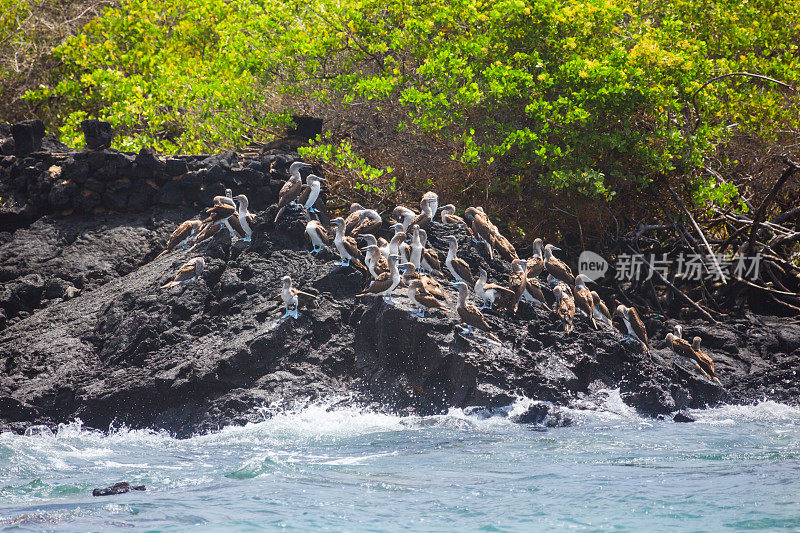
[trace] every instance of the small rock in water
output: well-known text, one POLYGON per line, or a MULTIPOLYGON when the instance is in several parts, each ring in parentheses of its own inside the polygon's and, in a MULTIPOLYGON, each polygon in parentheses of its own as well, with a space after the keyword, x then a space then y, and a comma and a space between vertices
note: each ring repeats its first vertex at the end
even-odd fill
POLYGON ((133 491, 146 491, 145 485, 133 486, 126 482, 120 482, 102 489, 94 489, 92 493, 93 496, 105 496, 121 494, 133 491))
POLYGON ((677 412, 673 417, 673 421, 679 423, 686 423, 695 422, 694 418, 682 412, 677 412))

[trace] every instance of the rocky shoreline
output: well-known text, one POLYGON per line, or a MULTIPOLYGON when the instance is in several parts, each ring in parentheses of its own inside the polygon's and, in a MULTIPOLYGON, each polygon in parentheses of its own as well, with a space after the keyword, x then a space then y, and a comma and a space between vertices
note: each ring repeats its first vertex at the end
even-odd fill
MULTIPOLYGON (((750 315, 711 325, 698 320, 683 323, 687 338, 698 334, 716 364, 722 387, 674 370, 672 354, 663 339, 676 321, 655 316, 643 317, 652 341, 652 358, 610 330, 595 331, 579 320, 573 333, 566 335, 556 316, 524 306, 515 317, 490 311, 486 317, 503 344, 458 334, 457 319, 438 312, 418 319, 404 297, 393 308, 378 298, 355 298, 367 281, 357 269, 336 266, 330 250, 313 257, 304 238, 305 219, 299 210, 289 212, 273 225, 282 172, 298 155, 277 150, 264 153, 163 157, 147 149, 132 155, 104 148, 100 138, 95 149, 77 152, 44 141, 0 159, 0 429, 20 432, 33 425, 54 425, 80 417, 86 426, 101 429, 122 425, 165 429, 181 437, 262 418, 259 407, 289 405, 296 400, 337 398, 395 412, 440 413, 452 406, 500 407, 523 395, 541 402, 522 420, 545 424, 563 424, 555 406, 581 407, 606 390, 619 388, 622 400, 648 416, 668 416, 684 408, 770 399, 795 404, 800 398, 795 372, 800 366, 800 327, 792 320, 750 315), (153 262, 177 224, 194 216, 227 188, 247 195, 257 219, 251 244, 233 240, 224 231, 192 252, 177 251, 153 262), (299 319, 279 319, 284 309, 274 298, 286 273, 291 274, 297 287, 318 294, 319 308, 301 311, 299 319), (159 290, 182 263, 195 254, 207 260, 203 278, 182 288, 159 290)), ((505 261, 488 259, 461 229, 434 223, 428 232, 431 244, 445 251, 447 234, 459 237, 460 254, 473 268, 484 267, 491 278, 505 283, 511 270, 505 261)), ((600 287, 599 292, 611 304, 614 294, 600 287)))

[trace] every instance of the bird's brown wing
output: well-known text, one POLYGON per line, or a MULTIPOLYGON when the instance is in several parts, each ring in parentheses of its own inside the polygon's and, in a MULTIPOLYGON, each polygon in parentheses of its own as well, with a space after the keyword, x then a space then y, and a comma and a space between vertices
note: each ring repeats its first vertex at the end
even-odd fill
POLYGON ((574 297, 577 308, 581 310, 585 313, 591 318, 593 315, 592 296, 589 290, 584 288, 585 289, 578 288, 576 287, 574 291, 574 297))
POLYGON ((513 304, 515 309, 521 299, 527 286, 527 279, 524 272, 513 272, 509 279, 509 284, 510 290, 512 290, 514 294, 513 299, 513 304))
POLYGON ((182 282, 190 279, 194 277, 196 273, 195 263, 187 263, 182 266, 177 272, 175 276, 174 281, 178 282, 182 282))
POLYGON ((389 268, 388 263, 385 257, 381 256, 377 262, 374 267, 375 272, 379 274, 379 275, 385 272, 389 272, 389 268))
POLYGON ((505 237, 498 233, 495 236, 495 244, 499 251, 501 255, 508 261, 513 261, 514 259, 518 259, 518 255, 514 247, 505 237))
POLYGON ((574 285, 574 277, 566 264, 554 257, 553 257, 546 261, 545 262, 545 267, 552 276, 568 285, 574 285))
POLYGON ((389 272, 385 272, 373 280, 373 282, 365 289, 363 293, 357 296, 371 295, 375 295, 380 294, 387 290, 391 287, 392 283, 392 278, 389 272))
POLYGON ((345 232, 344 230, 345 235, 350 235, 353 230, 357 227, 360 222, 359 217, 359 211, 349 214, 345 220, 344 227, 345 225, 345 232))
POLYGON ((192 234, 193 221, 185 221, 177 227, 171 235, 167 244, 164 250, 171 250, 181 242, 192 234))
POLYGON ((698 353, 693 348, 689 342, 681 338, 673 338, 671 346, 672 350, 679 356, 690 360, 694 362, 697 368, 706 378, 711 379, 711 377, 707 371, 700 362, 698 358, 698 353))
POLYGON ((221 226, 217 224, 209 223, 201 230, 195 238, 193 242, 197 243, 201 242, 215 235, 221 228, 221 226))
POLYGON ((238 215, 233 215, 227 219, 229 223, 239 237, 242 238, 246 237, 247 235, 241 224, 238 215))
POLYGON ((465 306, 458 307, 457 312, 463 322, 473 327, 486 331, 490 331, 490 327, 486 321, 484 316, 477 308, 469 304, 463 305, 465 306))
POLYGON ((298 300, 298 308, 311 307, 316 307, 316 295, 294 289, 292 289, 292 294, 296 296, 298 300))
POLYGON ((530 257, 527 262, 528 266, 528 274, 527 274, 529 278, 537 278, 541 273, 544 267, 542 258, 536 256, 530 257))
POLYGON ((213 223, 218 222, 227 218, 234 214, 236 212, 236 208, 227 204, 217 204, 208 210, 208 214, 207 218, 202 222, 207 223, 213 223))
POLYGON ((637 337, 644 343, 645 347, 649 349, 649 346, 646 329, 636 309, 631 307, 629 313, 629 319, 632 328, 637 337))
POLYGON ((593 302, 598 308, 603 316, 606 317, 609 322, 611 322, 612 318, 608 308, 602 300, 593 296, 593 302))
POLYGON ((423 229, 427 228, 431 220, 429 216, 424 213, 420 213, 422 214, 417 215, 408 226, 408 228, 413 228, 414 225, 416 225, 423 229))
POLYGON ((700 350, 695 350, 697 357, 697 362, 710 377, 711 378, 716 378, 716 375, 713 360, 704 352, 700 350))
POLYGON ((297 198, 301 191, 302 185, 302 181, 288 180, 283 186, 279 194, 279 200, 278 207, 280 208, 288 206, 293 201, 297 198))
POLYGON ((440 300, 449 302, 449 297, 439 282, 432 278, 428 276, 423 276, 420 278, 426 291, 434 297, 440 300))
POLYGON ((482 216, 476 214, 473 218, 472 227, 473 231, 487 242, 491 243, 494 241, 489 221, 482 216))
POLYGON ((353 257, 359 260, 359 261, 363 261, 363 258, 361 252, 358 247, 356 241, 351 237, 345 237, 343 240, 343 245, 347 252, 353 257))
POLYGON ((361 235, 365 234, 374 233, 378 232, 381 228, 382 224, 382 221, 365 218, 353 231, 352 234, 353 236, 361 234, 361 235))
POLYGON ((472 274, 468 264, 462 259, 458 258, 454 258, 451 262, 451 264, 456 273, 472 288, 475 284, 475 280, 472 274))
POLYGON ((538 278, 534 277, 532 278, 528 278, 527 285, 528 291, 532 297, 542 303, 546 309, 550 310, 551 309, 545 298, 540 285, 538 278))
POLYGON ((415 298, 417 302, 425 307, 432 308, 437 308, 445 310, 449 310, 446 305, 441 302, 432 294, 423 289, 418 290, 415 298))
POLYGON ((422 256, 433 269, 437 271, 441 271, 441 264, 439 259, 438 254, 435 249, 431 248, 424 248, 422 256))
POLYGON ((306 201, 309 199, 311 191, 311 187, 307 185, 303 185, 300 193, 296 201, 298 203, 301 205, 305 205, 306 201))

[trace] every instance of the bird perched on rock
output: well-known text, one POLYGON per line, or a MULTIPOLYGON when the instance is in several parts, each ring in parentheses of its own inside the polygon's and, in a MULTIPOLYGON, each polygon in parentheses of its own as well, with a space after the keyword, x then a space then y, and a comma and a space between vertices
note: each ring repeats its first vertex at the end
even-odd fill
POLYGON ((560 249, 550 244, 545 245, 544 260, 544 266, 548 273, 557 279, 565 283, 569 286, 573 286, 575 282, 575 278, 570 269, 565 263, 553 255, 554 250, 559 251, 560 249))
POLYGON ((187 284, 193 281, 202 275, 203 270, 205 266, 205 260, 201 257, 195 257, 186 262, 185 264, 180 267, 172 281, 162 286, 161 288, 169 288, 174 286, 187 284))
POLYGON ((588 319, 596 330, 598 328, 594 318, 594 307, 593 298, 591 292, 586 286, 586 282, 592 280, 583 274, 579 274, 575 279, 573 294, 575 300, 576 308, 582 312, 588 319))
POLYGON ((389 256, 387 269, 374 279, 364 292, 357 295, 358 297, 371 296, 382 296, 386 303, 393 305, 392 298, 392 291, 400 284, 401 278, 398 268, 399 256, 393 254, 389 256))
POLYGON ((362 263, 362 258, 355 239, 349 236, 345 236, 345 221, 340 216, 330 221, 335 229, 334 244, 341 258, 340 266, 350 266, 351 261, 355 261, 355 265, 361 268, 367 269, 362 263))
POLYGON ((406 233, 402 232, 394 234, 388 245, 388 255, 395 254, 400 255, 400 251, 399 248, 401 244, 405 244, 406 237, 406 233))
POLYGON ((273 299, 284 302, 285 312, 280 318, 284 318, 291 315, 294 319, 298 319, 298 310, 301 308, 309 308, 316 307, 316 296, 312 294, 298 290, 292 287, 292 281, 291 276, 287 275, 282 277, 283 285, 281 292, 273 299))
POLYGON ((307 163, 297 161, 292 163, 289 169, 289 178, 282 187, 279 193, 278 210, 274 222, 277 222, 280 217, 288 206, 293 205, 300 194, 302 189, 302 180, 300 172, 301 169, 310 167, 311 165, 307 163))
POLYGON ((424 193, 420 202, 420 207, 421 211, 425 211, 423 205, 427 205, 429 211, 429 215, 432 221, 434 219, 438 209, 438 203, 439 199, 437 194, 431 191, 428 191, 424 193))
POLYGON ((473 234, 470 225, 467 224, 464 219, 456 215, 455 216, 456 207, 452 204, 447 204, 441 208, 441 219, 443 224, 448 225, 456 225, 460 224, 465 226, 465 227, 471 236, 473 234))
POLYGON ((712 380, 720 384, 719 380, 716 376, 713 360, 704 352, 700 348, 702 340, 699 336, 694 336, 692 343, 692 348, 697 356, 697 362, 702 367, 706 374, 710 376, 712 380))
POLYGON ((326 182, 327 180, 314 174, 309 174, 306 179, 307 186, 303 188, 297 200, 297 202, 303 206, 309 213, 316 213, 319 211, 313 207, 319 196, 321 189, 322 182, 326 182))
POLYGON ((516 259, 512 261, 512 272, 509 283, 511 290, 515 292, 514 305, 514 312, 516 312, 519 302, 521 301, 542 307, 547 310, 551 310, 543 295, 538 278, 528 278, 527 274, 529 271, 526 260, 516 259))
POLYGON ((485 332, 493 339, 499 342, 499 340, 491 331, 491 329, 484 316, 476 306, 467 303, 468 287, 464 281, 458 281, 452 285, 458 289, 458 302, 456 310, 462 322, 466 324, 467 328, 462 329, 462 333, 468 334, 472 334, 473 327, 481 330, 485 332))
POLYGON ((350 210, 348 215, 344 221, 344 231, 346 236, 350 236, 352 232, 358 225, 361 221, 360 215, 365 209, 361 204, 357 203, 351 203, 350 210))
POLYGON ((542 272, 544 268, 543 243, 542 239, 536 238, 533 243, 532 256, 527 260, 528 268, 528 278, 538 278, 542 272))
POLYGON ((415 212, 408 208, 403 206, 397 206, 393 211, 392 216, 395 220, 399 221, 402 225, 402 229, 404 232, 408 232, 408 229, 411 223, 417 216, 415 212))
POLYGON ((418 226, 421 228, 427 227, 433 219, 433 215, 432 206, 436 203, 438 203, 438 198, 434 200, 434 199, 430 197, 422 200, 420 204, 421 208, 421 213, 414 218, 410 223, 410 227, 418 226))
POLYGON ((228 223, 234 230, 236 234, 240 237, 243 242, 251 242, 252 230, 249 223, 255 220, 252 214, 248 213, 248 207, 249 203, 247 197, 243 194, 234 197, 238 204, 238 208, 236 214, 228 218, 228 223))
POLYGON ((484 305, 480 308, 481 310, 487 308, 492 309, 496 302, 498 308, 503 308, 509 310, 513 310, 514 292, 508 288, 495 284, 487 283, 488 274, 482 267, 479 271, 479 278, 475 284, 475 292, 476 296, 484 301, 484 305))
POLYGON ((359 221, 355 228, 352 230, 351 235, 355 237, 360 234, 370 233, 374 233, 380 230, 382 225, 382 220, 380 214, 376 211, 372 209, 365 209, 360 211, 358 215, 359 221))
POLYGON ((474 243, 483 242, 487 250, 490 259, 494 258, 493 243, 494 242, 492 225, 481 208, 477 207, 468 207, 465 213, 465 218, 470 224, 473 236, 474 243))
POLYGON ((318 220, 310 220, 306 225, 305 232, 311 241, 313 246, 311 253, 317 254, 325 246, 329 245, 330 240, 326 229, 318 220))
POLYGON ((596 291, 591 291, 593 307, 593 315, 596 322, 604 323, 608 326, 612 326, 612 318, 609 310, 596 291))
POLYGON ((408 286, 412 281, 417 280, 421 281, 425 290, 439 300, 444 302, 450 305, 450 298, 440 283, 432 277, 417 273, 414 269, 412 263, 402 263, 399 266, 403 273, 401 278, 404 284, 408 286))
POLYGON ((417 316, 424 317, 427 309, 440 309, 448 313, 452 311, 443 303, 437 299, 431 294, 427 292, 421 280, 413 280, 409 285, 407 294, 412 303, 416 305, 418 309, 417 316))
POLYGON ((186 250, 188 244, 196 234, 197 235, 203 227, 203 222, 198 220, 190 220, 184 222, 177 227, 171 235, 165 248, 156 258, 157 259, 165 255, 178 247, 186 250))
POLYGON ((649 356, 650 353, 646 329, 638 313, 635 308, 626 306, 619 304, 615 311, 615 315, 621 317, 627 331, 627 336, 624 341, 634 340, 639 342, 649 356))
MULTIPOLYGON (((225 221, 237 212, 236 204, 235 204, 232 199, 230 203, 222 201, 218 203, 216 203, 205 211, 206 217, 203 221, 204 224, 218 224, 223 225, 223 221, 225 221)), ((219 199, 223 197, 215 197, 219 199)))
POLYGON ((559 284, 552 290, 556 298, 556 311, 563 325, 564 331, 569 334, 574 328, 574 324, 575 304, 573 296, 569 287, 565 284, 559 284))
POLYGON ((206 224, 197 235, 196 234, 190 242, 193 246, 189 249, 192 250, 200 243, 212 237, 218 233, 223 225, 216 223, 214 224, 206 224))
MULTIPOLYGON (((232 190, 230 189, 225 189, 225 196, 215 196, 213 199, 213 205, 220 203, 226 203, 236 208, 236 205, 233 199, 232 190)), ((230 233, 231 237, 235 237, 235 231, 229 222, 229 219, 226 219, 221 222, 230 233)), ((206 216, 208 216, 209 209, 206 209, 206 216)))
POLYGON ((422 255, 424 247, 421 241, 420 227, 417 225, 412 225, 412 236, 410 262, 414 264, 417 271, 421 270, 422 255))
POLYGON ((378 247, 377 244, 371 244, 366 247, 365 264, 373 279, 377 279, 381 274, 388 271, 389 267, 387 259, 383 256, 378 247))
POLYGON ((452 276, 459 282, 466 282, 470 288, 475 285, 475 279, 471 272, 469 265, 464 260, 457 257, 458 243, 456 236, 448 236, 446 239, 448 243, 448 252, 445 263, 452 276))

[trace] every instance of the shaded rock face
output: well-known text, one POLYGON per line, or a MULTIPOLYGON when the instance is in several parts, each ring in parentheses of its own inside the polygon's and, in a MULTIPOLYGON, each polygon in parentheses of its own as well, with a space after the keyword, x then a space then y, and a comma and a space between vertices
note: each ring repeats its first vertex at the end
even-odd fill
MULTIPOLYGON (((784 401, 797 401, 797 389, 785 379, 800 357, 800 332, 796 326, 771 325, 756 316, 711 327, 701 323, 684 324, 686 335, 701 335, 726 389, 673 370, 672 355, 661 340, 673 323, 646 319, 653 341, 652 359, 611 330, 596 331, 579 319, 574 334, 564 334, 556 316, 523 306, 516 317, 487 310, 487 319, 502 343, 460 334, 456 316, 437 311, 424 318, 415 317, 402 289, 397 289, 394 308, 378 298, 356 298, 367 280, 357 269, 336 266, 330 249, 312 257, 303 238, 304 218, 292 210, 273 226, 274 205, 258 212, 252 243, 232 241, 225 231, 190 252, 178 251, 151 262, 178 221, 187 218, 192 209, 158 207, 141 214, 91 215, 39 220, 28 229, 19 229, 0 249, 3 277, 10 323, 0 334, 0 426, 21 431, 32 424, 53 424, 80 417, 88 426, 105 429, 112 424, 166 429, 182 436, 257 419, 261 405, 287 404, 299 399, 340 398, 399 412, 440 413, 452 406, 496 409, 523 395, 540 401, 519 422, 564 425, 570 420, 548 415, 554 405, 589 406, 608 389, 619 388, 623 401, 652 416, 724 401, 751 401, 769 397, 784 401), (301 310, 299 319, 281 319, 283 305, 274 299, 287 272, 298 288, 318 294, 318 309, 301 310), (160 290, 181 264, 194 255, 202 255, 207 263, 202 278, 185 286, 160 290), (81 291, 68 301, 63 297, 71 286, 81 291)), ((430 243, 443 250, 447 234, 458 235, 461 256, 475 268, 482 265, 496 281, 507 281, 508 264, 486 260, 461 229, 434 223, 429 231, 430 243)))
POLYGON ((101 150, 110 148, 113 140, 111 124, 105 121, 90 119, 81 122, 81 126, 84 136, 86 148, 92 150, 101 150))

